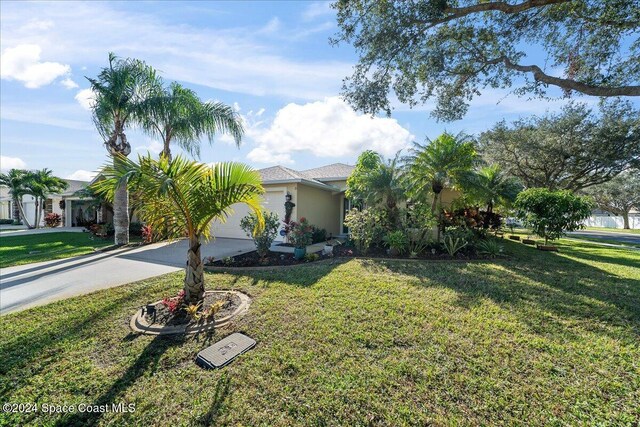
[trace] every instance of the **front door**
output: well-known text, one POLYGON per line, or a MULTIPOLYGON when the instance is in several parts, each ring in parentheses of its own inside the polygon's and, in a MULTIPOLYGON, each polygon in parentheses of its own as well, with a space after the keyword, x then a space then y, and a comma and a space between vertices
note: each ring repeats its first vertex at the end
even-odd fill
POLYGON ((343 221, 342 226, 342 233, 344 234, 348 234, 349 232, 348 227, 344 224, 344 220, 351 209, 351 203, 349 199, 345 197, 343 199, 343 213, 342 217, 343 221))

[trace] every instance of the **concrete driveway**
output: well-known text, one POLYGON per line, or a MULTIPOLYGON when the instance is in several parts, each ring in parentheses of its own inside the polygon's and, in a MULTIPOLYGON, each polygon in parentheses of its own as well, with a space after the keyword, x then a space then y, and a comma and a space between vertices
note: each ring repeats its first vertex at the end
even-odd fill
MULTIPOLYGON (((153 277, 183 269, 186 263, 187 241, 181 240, 170 243, 161 243, 88 255, 60 260, 50 261, 0 269, 0 314, 16 311, 62 299, 153 277)), ((254 250, 254 243, 249 240, 219 238, 214 241, 202 244, 202 257, 213 256, 217 259, 241 254, 254 250)))

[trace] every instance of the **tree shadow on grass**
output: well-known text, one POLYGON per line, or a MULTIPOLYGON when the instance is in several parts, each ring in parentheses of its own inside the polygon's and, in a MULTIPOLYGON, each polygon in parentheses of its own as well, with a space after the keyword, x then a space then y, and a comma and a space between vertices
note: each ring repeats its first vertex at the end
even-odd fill
MULTIPOLYGON (((567 329, 566 321, 577 322, 588 322, 588 329, 620 339, 636 340, 640 334, 640 281, 618 276, 608 271, 553 253, 531 253, 521 252, 512 260, 499 262, 455 263, 438 264, 367 261, 369 269, 386 269, 395 273, 413 276, 408 280, 419 286, 450 288, 459 294, 458 305, 469 308, 487 298, 500 305, 504 305, 522 321, 538 333, 561 332, 566 336, 572 335, 567 329)), ((597 256, 575 248, 569 255, 573 257, 605 262, 597 256)))
MULTIPOLYGON (((137 358, 135 362, 129 366, 125 372, 103 393, 90 404, 92 406, 105 406, 110 409, 113 404, 118 404, 123 402, 121 398, 128 388, 131 386, 148 371, 155 371, 162 356, 169 348, 182 345, 185 341, 185 337, 182 335, 178 336, 155 336, 153 340, 147 345, 137 358)), ((55 426, 80 426, 95 425, 103 416, 110 412, 76 412, 60 419, 56 422, 55 426)))

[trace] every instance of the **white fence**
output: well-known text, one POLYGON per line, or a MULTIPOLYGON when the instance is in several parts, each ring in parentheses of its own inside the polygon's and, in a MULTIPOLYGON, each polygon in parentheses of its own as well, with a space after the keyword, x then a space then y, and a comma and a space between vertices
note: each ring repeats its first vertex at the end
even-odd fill
MULTIPOLYGON (((584 225, 591 227, 598 227, 617 228, 622 229, 624 222, 622 216, 594 215, 585 220, 584 225)), ((629 214, 629 225, 631 229, 640 229, 640 214, 629 214)))

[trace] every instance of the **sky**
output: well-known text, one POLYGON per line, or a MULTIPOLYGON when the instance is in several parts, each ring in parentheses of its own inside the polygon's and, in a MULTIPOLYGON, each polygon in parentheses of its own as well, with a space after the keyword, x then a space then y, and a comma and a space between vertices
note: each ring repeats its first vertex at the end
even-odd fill
MULTIPOLYGON (((91 94, 86 76, 94 78, 108 62, 108 52, 144 60, 158 70, 166 82, 176 81, 196 91, 203 100, 221 101, 233 106, 243 119, 247 133, 239 150, 229 136, 219 135, 212 145, 203 140, 200 160, 204 162, 239 161, 261 168, 278 164, 300 170, 337 162, 353 164, 363 150, 374 149, 387 157, 417 141, 433 138, 446 131, 477 134, 503 119, 509 121, 558 109, 568 101, 519 98, 508 90, 488 89, 472 101, 470 111, 462 121, 439 123, 429 115, 433 104, 412 109, 398 104, 391 117, 381 116, 372 117, 355 112, 339 97, 342 79, 349 75, 358 57, 350 45, 331 46, 328 39, 337 31, 335 15, 328 2, 166 2, 24 2, 2 1, 0 5, 0 49, 2 53, 0 91, 0 168, 52 169, 57 176, 74 179, 90 179, 107 158, 103 143, 93 126, 90 110, 91 94)), ((157 155, 162 148, 159 142, 135 130, 126 133, 135 153, 157 155)), ((531 51, 530 55, 535 58, 540 52, 531 51)))

